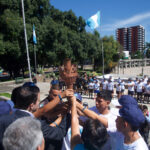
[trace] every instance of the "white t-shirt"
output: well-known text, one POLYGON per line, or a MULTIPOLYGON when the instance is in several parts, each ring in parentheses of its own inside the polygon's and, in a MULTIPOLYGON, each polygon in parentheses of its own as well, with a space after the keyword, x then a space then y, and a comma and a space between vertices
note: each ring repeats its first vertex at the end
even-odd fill
POLYGON ((89 89, 94 89, 94 83, 92 82, 90 82, 88 86, 89 89))
MULTIPOLYGON (((117 116, 111 113, 111 111, 107 114, 104 115, 99 113, 98 108, 97 110, 96 106, 92 106, 94 107, 88 108, 93 111, 99 115, 100 115, 108 119, 109 121, 109 126, 110 128, 114 128, 115 125, 116 127, 115 119, 116 121, 117 116)), ((115 146, 116 148, 116 143, 117 143, 113 136, 110 136, 105 144, 102 148, 102 150, 117 150, 119 149, 114 149, 115 146)), ((87 121, 85 120, 89 118, 85 117, 80 120, 85 121, 87 121)))
POLYGON ((150 93, 150 84, 147 84, 145 87, 145 91, 146 93, 150 93))
POLYGON ((148 150, 148 148, 145 142, 142 137, 140 138, 131 144, 123 144, 124 148, 124 150, 148 150))
POLYGON ((130 91, 134 91, 134 85, 135 85, 133 81, 131 82, 129 82, 128 85, 129 86, 128 89, 130 91), (131 85, 132 85, 132 86, 131 87, 131 85))
MULTIPOLYGON (((71 126, 68 130, 67 134, 66 135, 63 139, 63 143, 62 148, 61 150, 71 150, 71 126)), ((80 135, 82 133, 83 129, 83 127, 79 125, 80 135)))
POLYGON ((99 90, 100 85, 98 84, 100 83, 95 83, 94 86, 94 90, 99 90))
MULTIPOLYGON (((108 126, 107 130, 109 135, 113 137, 114 137, 114 142, 116 142, 116 147, 114 147, 114 150, 148 150, 148 148, 145 142, 142 137, 137 140, 131 144, 128 144, 128 145, 124 143, 124 135, 122 133, 118 132, 116 126, 113 125, 112 127, 112 121, 110 118, 108 121, 108 126)), ((113 111, 114 113, 115 114, 117 113, 114 111, 119 111, 119 109, 113 108, 111 111, 113 115, 113 111)), ((141 136, 140 133, 139 135, 141 136)))
POLYGON ((114 83, 112 82, 108 82, 107 86, 109 91, 113 91, 114 89, 114 83))
POLYGON ((144 78, 144 83, 147 84, 148 78, 146 78, 148 77, 144 78))
POLYGON ((116 91, 120 92, 121 90, 121 84, 117 84, 116 87, 116 91))
POLYGON ((107 88, 108 81, 107 83, 107 81, 103 81, 102 83, 102 87, 104 88, 101 89, 106 90, 107 88))
POLYGON ((137 92, 142 92, 143 84, 142 82, 141 82, 137 84, 137 92))
POLYGON ((123 82, 119 83, 121 84, 121 90, 125 90, 125 83, 123 82))

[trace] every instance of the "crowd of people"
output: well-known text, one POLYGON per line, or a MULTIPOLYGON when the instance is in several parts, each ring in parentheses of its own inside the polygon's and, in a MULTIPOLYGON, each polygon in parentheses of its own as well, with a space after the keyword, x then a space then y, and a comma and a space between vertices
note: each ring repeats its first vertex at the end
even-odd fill
MULTIPOLYGON (((88 85, 84 90, 85 94, 89 94, 90 97, 95 96, 95 106, 90 108, 83 101, 81 93, 80 94, 82 86, 77 85, 80 79, 77 79, 77 82, 73 89, 64 89, 62 83, 60 84, 59 80, 53 79, 50 85, 49 95, 40 101, 40 89, 35 83, 27 82, 20 86, 13 89, 11 96, 11 100, 5 101, 0 101, 0 150, 74 150, 148 150, 149 143, 148 139, 149 135, 149 126, 150 122, 148 109, 146 105, 138 105, 137 97, 140 99, 139 95, 135 98, 135 92, 139 93, 139 87, 142 87, 142 93, 143 89, 148 91, 149 90, 148 86, 150 82, 150 79, 143 79, 141 85, 141 79, 135 80, 138 82, 134 82, 131 78, 127 84, 128 95, 124 95, 124 90, 126 88, 126 84, 120 78, 115 85, 111 76, 108 80, 104 79, 101 82, 94 77, 89 77, 87 81, 83 81, 88 85), (110 104, 114 93, 114 86, 118 95, 118 105, 114 108, 110 108, 110 104), (118 87, 123 86, 123 85, 124 85, 124 89, 118 87)), ((84 79, 87 77, 84 74, 84 79)))
POLYGON ((135 79, 131 78, 124 80, 119 78, 114 80, 112 76, 106 79, 105 77, 102 79, 97 78, 94 76, 87 76, 86 72, 84 75, 77 79, 76 83, 75 84, 75 89, 77 89, 78 93, 83 94, 89 95, 89 98, 95 98, 97 93, 98 93, 101 91, 108 91, 113 94, 112 95, 112 96, 116 94, 119 99, 122 95, 126 94, 130 95, 136 98, 138 102, 142 102, 149 103, 150 101, 150 80, 146 75, 142 78, 136 77, 135 79), (125 94, 125 90, 127 90, 126 92, 125 94))

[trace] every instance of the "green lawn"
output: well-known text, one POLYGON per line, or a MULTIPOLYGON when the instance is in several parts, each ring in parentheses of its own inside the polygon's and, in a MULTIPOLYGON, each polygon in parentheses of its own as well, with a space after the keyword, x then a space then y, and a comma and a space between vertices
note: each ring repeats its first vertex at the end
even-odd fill
POLYGON ((11 98, 11 94, 7 93, 0 93, 0 96, 4 96, 10 98, 11 98))

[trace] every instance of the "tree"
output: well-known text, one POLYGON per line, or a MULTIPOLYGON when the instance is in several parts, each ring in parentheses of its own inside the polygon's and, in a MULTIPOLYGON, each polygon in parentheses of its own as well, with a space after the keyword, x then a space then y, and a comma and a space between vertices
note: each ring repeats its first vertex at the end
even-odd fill
MULTIPOLYGON (((37 41, 38 42, 36 46, 37 53, 37 59, 38 65, 42 67, 46 65, 60 65, 66 57, 71 58, 74 62, 79 63, 83 66, 86 60, 94 64, 94 69, 101 71, 102 65, 102 47, 101 42, 103 39, 104 50, 105 64, 106 70, 111 70, 115 65, 118 60, 118 52, 119 46, 117 42, 112 37, 108 37, 100 38, 99 32, 95 31, 92 33, 87 33, 85 30, 85 20, 81 16, 77 17, 72 10, 67 11, 63 12, 55 8, 50 4, 49 0, 26 0, 25 2, 24 0, 26 23, 28 44, 31 64, 31 67, 34 66, 34 53, 33 44, 32 29, 34 24, 35 26, 37 41)), ((23 75, 27 69, 27 65, 26 50, 25 45, 23 24, 22 15, 21 0, 6 0, 4 1, 0 1, 0 52, 0 64, 5 70, 9 71, 10 75, 13 77, 19 76, 22 70, 23 75)))

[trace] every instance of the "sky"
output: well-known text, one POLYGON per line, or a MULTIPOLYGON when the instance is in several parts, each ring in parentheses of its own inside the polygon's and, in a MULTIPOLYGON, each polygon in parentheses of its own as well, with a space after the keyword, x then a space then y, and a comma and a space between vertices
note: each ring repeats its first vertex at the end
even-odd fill
MULTIPOLYGON (((95 14, 100 10, 101 14, 101 24, 100 28, 97 28, 97 32, 98 30, 102 36, 108 36, 113 35, 115 38, 115 33, 117 28, 128 27, 138 25, 142 25, 145 29, 145 40, 146 42, 150 42, 150 0, 50 0, 51 5, 52 5, 56 8, 62 11, 66 11, 71 10, 74 12, 77 17, 81 16, 86 20, 90 17, 95 14)), ((85 27, 87 32, 92 32, 92 31, 89 27, 85 27)))

